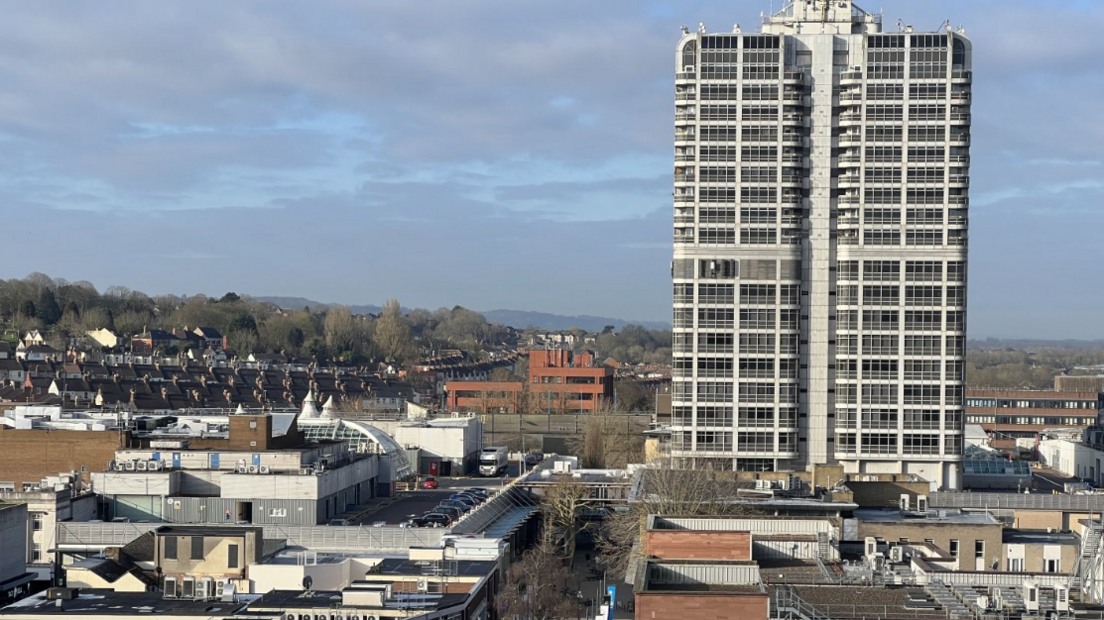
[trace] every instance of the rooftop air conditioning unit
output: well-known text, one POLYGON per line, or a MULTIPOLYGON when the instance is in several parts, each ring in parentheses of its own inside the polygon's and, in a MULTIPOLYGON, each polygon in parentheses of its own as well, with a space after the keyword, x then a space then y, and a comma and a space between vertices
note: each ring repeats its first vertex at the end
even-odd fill
POLYGON ((259 468, 259 473, 262 474, 270 474, 271 472, 269 467, 265 465, 261 465, 259 468))
POLYGON ((198 600, 207 600, 213 593, 213 580, 209 578, 202 578, 196 583, 195 594, 195 598, 198 600))
POLYGON ((1055 585, 1055 609, 1060 612, 1069 612, 1069 591, 1067 586, 1063 585, 1055 585))
POLYGON ((161 465, 161 461, 152 460, 148 462, 148 471, 159 471, 162 469, 161 465))
POLYGON ((926 513, 928 509, 928 497, 925 495, 917 495, 917 511, 922 513, 926 513))
POLYGON ((127 461, 125 464, 125 471, 129 471, 131 472, 135 471, 136 466, 134 461, 127 461))
POLYGON ((177 583, 176 578, 166 578, 164 581, 163 591, 165 598, 174 598, 178 596, 177 583))
POLYGON ((309 467, 301 467, 299 470, 300 475, 309 475, 313 474, 313 468, 309 467))
POLYGON ((236 466, 235 471, 238 473, 247 473, 248 469, 247 465, 243 463, 238 463, 236 466))
POLYGON ((258 473, 259 469, 260 468, 256 465, 249 465, 247 470, 249 474, 254 474, 258 473))
POLYGON ((184 598, 195 598, 196 586, 194 578, 189 577, 185 577, 182 581, 181 593, 180 596, 184 598))
POLYGON ((892 563, 903 563, 903 553, 904 549, 899 546, 895 546, 890 549, 890 559, 892 563))
POLYGON ((1025 579, 1023 586, 1023 598, 1025 609, 1030 612, 1039 612, 1040 599, 1038 583, 1030 579, 1025 579))

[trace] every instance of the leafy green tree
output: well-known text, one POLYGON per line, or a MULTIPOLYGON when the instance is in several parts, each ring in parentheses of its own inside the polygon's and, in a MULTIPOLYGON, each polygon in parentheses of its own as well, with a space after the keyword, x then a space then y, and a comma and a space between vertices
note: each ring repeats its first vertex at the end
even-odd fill
POLYGON ((257 326, 256 321, 253 316, 247 313, 239 313, 232 318, 229 323, 229 327, 230 331, 257 333, 257 326))
POLYGON ((241 301, 241 297, 237 294, 233 292, 228 292, 220 298, 218 303, 232 303, 241 301))
POLYGON ((36 309, 36 315, 47 327, 56 324, 60 319, 62 315, 62 311, 56 299, 54 292, 48 288, 43 288, 36 309))
POLYGON ((32 300, 26 299, 21 304, 19 312, 25 317, 37 317, 37 310, 35 304, 32 300))

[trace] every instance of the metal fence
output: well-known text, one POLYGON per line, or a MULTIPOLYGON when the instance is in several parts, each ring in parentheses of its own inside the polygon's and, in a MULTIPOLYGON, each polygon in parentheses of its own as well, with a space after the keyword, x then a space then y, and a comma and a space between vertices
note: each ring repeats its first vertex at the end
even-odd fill
POLYGON ((56 545, 61 546, 75 546, 102 547, 123 546, 144 534, 165 524, 161 523, 107 523, 75 522, 59 522, 57 528, 56 545))
POLYGON ((758 585, 760 581, 758 565, 701 564, 653 563, 648 566, 648 583, 654 586, 693 584, 743 585, 758 585))
POLYGON ((929 508, 941 508, 988 509, 1011 509, 1092 512, 1104 512, 1104 494, 1079 495, 1059 494, 987 493, 936 492, 929 495, 929 508))
POLYGON ((990 572, 956 571, 932 571, 926 574, 930 580, 938 580, 948 586, 955 586, 988 587, 992 586, 1023 587, 1025 579, 1033 580, 1043 587, 1066 586, 1069 581, 1069 575, 1052 573, 1012 573, 990 572))
POLYGON ((434 547, 439 545, 445 533, 444 529, 430 528, 370 527, 366 526, 301 526, 263 525, 265 539, 286 539, 288 546, 297 546, 312 550, 325 551, 405 551, 411 547, 434 547))
MULTIPOLYGON (((319 551, 405 551, 411 547, 433 547, 439 545, 447 531, 443 529, 353 526, 303 526, 263 525, 263 535, 266 540, 286 540, 288 546, 297 546, 319 551)), ((99 548, 124 546, 147 532, 169 524, 163 523, 138 524, 132 523, 84 523, 64 522, 57 525, 57 546, 62 547, 76 547, 99 548)))

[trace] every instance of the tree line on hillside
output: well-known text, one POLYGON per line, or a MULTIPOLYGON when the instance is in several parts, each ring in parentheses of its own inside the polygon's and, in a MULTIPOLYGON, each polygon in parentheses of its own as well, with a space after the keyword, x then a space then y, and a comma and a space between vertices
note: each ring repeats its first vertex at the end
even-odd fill
POLYGON ((379 316, 354 315, 344 306, 286 310, 230 292, 217 299, 203 295, 184 297, 173 295, 150 296, 124 287, 112 286, 101 293, 88 281, 71 282, 36 272, 23 279, 0 280, 0 312, 6 327, 6 336, 10 341, 33 329, 43 330, 54 344, 61 347, 68 338, 81 336, 90 331, 106 327, 125 339, 152 329, 172 330, 202 326, 215 328, 227 337, 230 346, 241 353, 277 353, 319 359, 339 359, 353 363, 387 359, 403 361, 418 356, 433 355, 444 348, 459 348, 473 353, 507 343, 511 330, 505 326, 487 322, 481 314, 461 307, 432 311, 417 309, 404 314, 397 299, 387 302, 379 316))
POLYGON ((980 389, 988 388, 1053 389, 1054 377, 1059 374, 1087 374, 1081 368, 1104 364, 1104 347, 1098 343, 1095 347, 1080 346, 1067 348, 1047 347, 1034 349, 994 348, 968 349, 966 359, 966 376, 968 387, 980 389))
MULTIPOLYGON (((482 314, 459 306, 435 310, 415 309, 404 312, 396 299, 386 303, 379 316, 357 315, 344 306, 285 309, 231 292, 220 297, 163 295, 152 296, 121 286, 112 286, 101 292, 91 282, 66 280, 36 272, 22 279, 0 280, 0 312, 9 342, 35 328, 43 331, 58 349, 68 339, 105 327, 125 339, 152 329, 170 330, 211 326, 227 337, 230 347, 241 353, 277 353, 319 359, 339 359, 352 363, 389 359, 400 361, 438 354, 442 349, 456 348, 473 353, 516 344, 516 332, 505 326, 487 321, 482 314)), ((612 325, 602 332, 591 346, 602 360, 610 356, 623 363, 670 363, 670 330, 650 330, 631 324, 615 334, 612 325)))

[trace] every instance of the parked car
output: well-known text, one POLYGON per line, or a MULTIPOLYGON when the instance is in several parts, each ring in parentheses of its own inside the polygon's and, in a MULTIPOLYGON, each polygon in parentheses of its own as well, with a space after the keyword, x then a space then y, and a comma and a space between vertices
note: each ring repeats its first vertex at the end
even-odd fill
POLYGON ((455 494, 450 496, 449 500, 462 503, 466 505, 470 508, 473 508, 481 502, 470 496, 461 494, 455 494))
POLYGON ((431 476, 424 479, 421 485, 422 489, 437 489, 439 485, 437 479, 431 476))
POLYGON ((485 488, 479 487, 470 487, 463 490, 469 492, 474 492, 482 494, 485 496, 491 496, 491 491, 485 488))
POLYGON ((419 525, 419 527, 446 527, 452 524, 454 520, 454 518, 442 512, 430 512, 415 520, 427 524, 425 525, 419 525))
POLYGON ((544 454, 540 452, 532 452, 524 456, 524 462, 526 466, 534 466, 540 464, 544 458, 544 454))
POLYGON ((459 507, 445 504, 442 503, 433 509, 434 512, 438 512, 449 515, 453 520, 457 520, 466 512, 459 507))
POLYGON ((477 500, 481 502, 488 499, 488 495, 477 491, 469 490, 465 489, 465 490, 458 491, 458 494, 470 497, 477 500))
POLYGON ((351 522, 347 519, 343 518, 335 518, 330 520, 328 524, 331 526, 349 526, 351 522))

